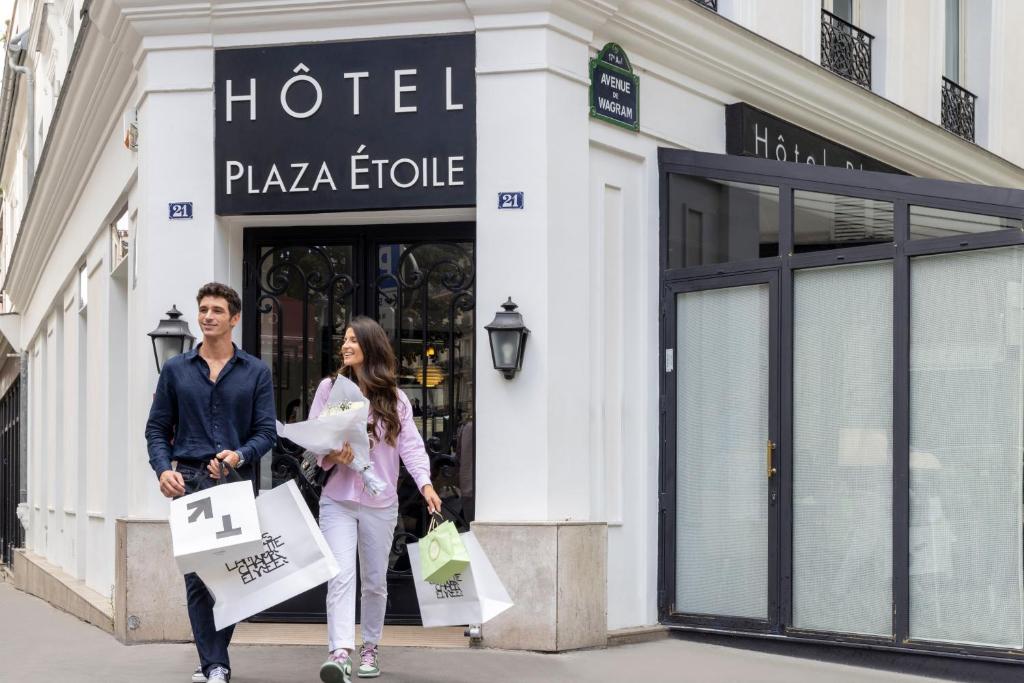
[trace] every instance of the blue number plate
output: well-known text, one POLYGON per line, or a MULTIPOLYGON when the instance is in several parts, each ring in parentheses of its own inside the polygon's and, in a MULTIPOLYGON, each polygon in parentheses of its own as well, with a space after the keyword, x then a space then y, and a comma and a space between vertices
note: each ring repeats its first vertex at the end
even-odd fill
POLYGON ((498 209, 524 209, 524 192, 498 192, 498 209))
POLYGON ((174 203, 169 203, 169 219, 193 219, 193 202, 176 202, 174 203))

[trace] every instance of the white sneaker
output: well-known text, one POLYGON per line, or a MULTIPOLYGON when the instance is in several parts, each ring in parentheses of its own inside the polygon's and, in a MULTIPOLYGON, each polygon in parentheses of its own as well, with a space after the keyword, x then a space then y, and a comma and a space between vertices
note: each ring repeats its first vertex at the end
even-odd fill
POLYGON ((207 679, 203 672, 202 667, 198 666, 192 675, 191 679, 192 683, 207 683, 207 679))
POLYGON ((227 683, 230 679, 230 673, 228 669, 216 665, 210 672, 209 676, 207 678, 207 683, 227 683))

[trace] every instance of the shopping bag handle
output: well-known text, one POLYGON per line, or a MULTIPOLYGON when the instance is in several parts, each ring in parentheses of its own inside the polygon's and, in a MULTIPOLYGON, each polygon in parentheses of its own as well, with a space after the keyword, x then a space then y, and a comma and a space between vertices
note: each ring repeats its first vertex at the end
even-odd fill
MULTIPOLYGON (((230 464, 225 462, 222 460, 218 460, 220 468, 220 478, 214 480, 215 485, 220 483, 229 476, 234 475, 236 481, 243 481, 241 476, 230 464)), ((208 470, 207 471, 207 476, 210 476, 208 470)))
POLYGON ((438 518, 440 519, 440 523, 444 523, 446 520, 443 515, 439 512, 431 513, 431 520, 430 524, 428 528, 428 533, 432 532, 439 524, 438 518))

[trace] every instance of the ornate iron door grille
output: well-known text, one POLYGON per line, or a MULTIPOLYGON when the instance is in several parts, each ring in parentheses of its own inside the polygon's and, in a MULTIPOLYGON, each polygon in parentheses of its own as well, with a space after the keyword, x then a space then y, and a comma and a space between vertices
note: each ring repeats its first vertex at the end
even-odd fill
POLYGON ((942 86, 941 122, 945 129, 971 142, 975 142, 975 113, 977 96, 956 83, 943 76, 942 86))
POLYGON ((11 565, 13 548, 23 546, 23 535, 20 523, 17 517, 17 506, 21 499, 19 463, 20 381, 16 380, 0 401, 0 560, 6 564, 11 565))
POLYGON ((873 36, 826 10, 822 10, 821 61, 823 67, 848 80, 869 89, 871 85, 871 53, 873 36))
MULTIPOLYGON (((249 229, 245 236, 244 347, 271 364, 278 416, 283 422, 306 419, 317 385, 338 370, 337 352, 349 320, 356 315, 367 315, 380 321, 392 342, 399 365, 399 386, 413 405, 414 420, 421 433, 430 459, 433 484, 444 502, 445 515, 466 529, 474 511, 473 475, 475 260, 472 223, 416 226, 319 229, 249 229)), ((405 544, 426 534, 428 519, 417 487, 403 466, 396 486, 399 497, 398 523, 389 564, 388 623, 418 623, 419 617, 405 544)), ((265 489, 294 478, 315 515, 321 489, 302 475, 303 451, 281 441, 261 463, 260 488, 265 489)), ((264 619, 291 621, 321 621, 324 617, 324 587, 319 588, 260 615, 264 619)))

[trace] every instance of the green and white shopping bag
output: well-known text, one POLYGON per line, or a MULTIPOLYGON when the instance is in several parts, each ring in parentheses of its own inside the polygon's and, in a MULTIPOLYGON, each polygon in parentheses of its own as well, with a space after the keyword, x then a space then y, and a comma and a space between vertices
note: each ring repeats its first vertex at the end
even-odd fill
POLYGON ((434 584, 442 584, 447 582, 456 574, 464 570, 470 563, 470 558, 456 527, 451 521, 438 522, 439 515, 435 515, 432 519, 427 535, 419 542, 422 577, 428 582, 434 584))

